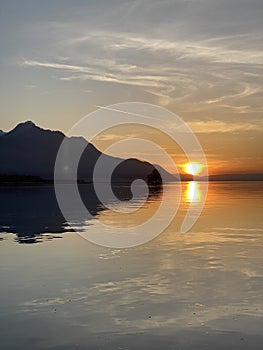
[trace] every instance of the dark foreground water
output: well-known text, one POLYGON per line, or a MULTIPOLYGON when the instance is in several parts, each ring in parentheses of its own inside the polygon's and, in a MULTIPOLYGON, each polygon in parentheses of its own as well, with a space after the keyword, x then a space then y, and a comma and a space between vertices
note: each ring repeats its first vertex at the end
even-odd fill
MULTIPOLYGON (((107 350, 142 349, 263 349, 263 251, 262 200, 263 184, 255 182, 225 183, 211 183, 204 211, 195 226, 186 234, 179 233, 179 228, 190 202, 197 202, 202 194, 202 184, 184 183, 181 204, 176 219, 159 237, 142 246, 122 250, 99 247, 87 241, 69 228, 57 207, 52 187, 0 187, 0 282, 0 345, 1 349, 103 349, 107 350)), ((101 220, 118 226, 122 219, 99 205, 95 198, 90 198, 88 205, 96 217, 101 220)), ((146 209, 154 212, 162 197, 158 190, 149 200, 146 209)), ((177 184, 172 184, 165 188, 172 200, 177 192, 177 184)), ((80 228, 96 225, 95 220, 79 222, 80 228)))

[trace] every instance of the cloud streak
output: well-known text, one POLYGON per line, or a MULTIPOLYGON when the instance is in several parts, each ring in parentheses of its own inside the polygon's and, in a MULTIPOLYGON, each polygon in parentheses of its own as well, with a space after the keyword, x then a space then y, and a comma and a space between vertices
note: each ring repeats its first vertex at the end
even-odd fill
POLYGON ((160 52, 160 51, 165 54, 169 53, 173 55, 177 56, 177 60, 189 58, 195 58, 202 59, 213 62, 222 63, 249 64, 252 62, 255 64, 263 64, 263 54, 261 49, 244 49, 246 48, 234 49, 229 46, 229 38, 233 42, 243 40, 255 40, 254 34, 248 34, 244 36, 237 35, 230 38, 228 36, 224 37, 207 39, 201 41, 179 40, 167 40, 155 38, 147 36, 142 36, 131 33, 99 32, 93 32, 71 41, 72 45, 82 44, 94 42, 97 44, 99 43, 108 49, 113 51, 134 50, 147 50, 153 53, 160 52))
POLYGON ((263 126, 263 122, 260 123, 256 122, 235 122, 237 123, 229 122, 225 122, 218 120, 214 120, 204 121, 198 120, 200 121, 189 122, 188 124, 192 130, 196 133, 230 133, 247 132, 251 131, 255 132, 259 132, 262 130, 263 126))

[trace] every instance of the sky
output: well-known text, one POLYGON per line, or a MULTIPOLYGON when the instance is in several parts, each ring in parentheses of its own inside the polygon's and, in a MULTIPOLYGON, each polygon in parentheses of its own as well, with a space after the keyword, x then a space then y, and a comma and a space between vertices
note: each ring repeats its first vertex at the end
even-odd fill
MULTIPOLYGON (((0 45, 1 49, 0 66, 1 79, 0 84, 0 129, 8 131, 21 121, 30 120, 45 128, 61 130, 66 133, 80 118, 102 106, 131 101, 151 103, 164 107, 180 116, 195 132, 206 154, 210 173, 254 173, 263 172, 262 154, 263 98, 263 24, 263 0, 76 0, 22 0, 0 0, 0 45)), ((94 142, 99 149, 105 149, 112 142, 124 136, 126 131, 119 129, 97 138, 94 142)), ((183 163, 183 155, 164 136, 161 141, 179 164, 183 163)), ((142 132, 134 128, 133 135, 140 136, 142 132)))

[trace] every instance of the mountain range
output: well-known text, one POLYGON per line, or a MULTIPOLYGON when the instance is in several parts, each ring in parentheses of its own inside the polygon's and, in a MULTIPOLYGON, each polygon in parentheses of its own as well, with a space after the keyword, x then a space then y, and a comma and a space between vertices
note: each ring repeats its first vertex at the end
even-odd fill
MULTIPOLYGON (((54 176, 54 168, 58 151, 63 140, 65 143, 66 154, 64 155, 70 164, 72 159, 79 149, 84 149, 78 165, 78 180, 88 182, 92 181, 94 166, 100 156, 106 168, 111 167, 115 168, 111 180, 114 182, 131 181, 138 178, 146 180, 155 168, 167 180, 176 180, 176 177, 170 174, 161 167, 134 158, 128 159, 122 159, 110 156, 102 153, 97 148, 82 137, 68 137, 59 131, 46 130, 36 126, 32 121, 28 121, 18 124, 15 128, 8 132, 0 131, 0 174, 33 176, 52 180, 54 176)), ((72 180, 70 171, 65 178, 65 173, 61 172, 61 180, 72 180)), ((103 178, 103 173, 100 177, 103 178)))

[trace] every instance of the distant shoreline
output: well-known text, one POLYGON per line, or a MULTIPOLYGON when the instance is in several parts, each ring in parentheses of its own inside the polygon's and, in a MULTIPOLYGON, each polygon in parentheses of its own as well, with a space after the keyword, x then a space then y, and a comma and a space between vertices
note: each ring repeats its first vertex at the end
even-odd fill
MULTIPOLYGON (((252 182, 263 181, 263 174, 224 174, 220 175, 210 175, 208 179, 201 177, 196 177, 196 179, 186 178, 181 174, 181 180, 178 179, 167 181, 171 183, 186 182, 194 181, 201 182, 252 182)), ((0 186, 13 186, 26 185, 30 186, 37 185, 54 185, 54 179, 45 179, 38 176, 27 175, 11 174, 0 174, 0 186)), ((120 180, 113 181, 112 184, 128 184, 132 181, 123 179, 118 179, 120 180)), ((77 184, 91 184, 94 182, 86 180, 79 179, 77 184)), ((62 180, 56 183, 65 184, 73 184, 75 181, 66 180, 62 180)))

